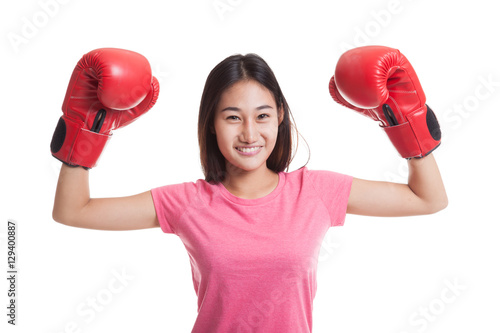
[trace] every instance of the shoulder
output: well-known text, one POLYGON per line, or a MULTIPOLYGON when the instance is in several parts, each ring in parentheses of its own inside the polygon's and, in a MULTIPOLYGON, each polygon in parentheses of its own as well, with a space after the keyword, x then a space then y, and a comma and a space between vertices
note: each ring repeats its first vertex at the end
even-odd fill
POLYGON ((294 189, 302 193, 313 193, 322 197, 342 194, 343 195, 349 193, 352 184, 353 176, 348 175, 337 172, 325 170, 311 170, 306 167, 303 167, 299 169, 291 172, 285 172, 286 185, 288 189, 294 189))
POLYGON ((197 179, 199 180, 172 184, 170 184, 154 188, 151 190, 152 196, 162 200, 176 200, 193 201, 197 198, 209 195, 215 191, 217 185, 209 183, 202 179, 197 179))
POLYGON ((337 172, 333 171, 325 170, 312 170, 304 166, 297 170, 290 172, 284 172, 287 181, 298 182, 310 182, 317 183, 315 182, 334 181, 352 181, 352 176, 337 172))

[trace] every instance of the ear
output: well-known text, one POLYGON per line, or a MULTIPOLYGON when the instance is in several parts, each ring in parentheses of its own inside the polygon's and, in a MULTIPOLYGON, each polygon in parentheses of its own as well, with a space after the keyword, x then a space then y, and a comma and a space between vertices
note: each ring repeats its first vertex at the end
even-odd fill
POLYGON ((208 128, 210 129, 210 133, 211 133, 215 135, 216 134, 215 129, 213 125, 212 125, 208 128))
POLYGON ((284 108, 282 103, 280 107, 278 110, 278 125, 282 125, 281 124, 284 118, 284 108))

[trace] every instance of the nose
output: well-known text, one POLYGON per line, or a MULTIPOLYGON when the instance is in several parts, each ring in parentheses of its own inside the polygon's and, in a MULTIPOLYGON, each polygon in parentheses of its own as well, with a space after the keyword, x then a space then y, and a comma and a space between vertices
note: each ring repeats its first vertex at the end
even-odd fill
POLYGON ((240 140, 243 142, 251 144, 252 143, 256 142, 258 138, 258 133, 257 124, 256 124, 252 121, 249 120, 244 122, 243 127, 241 133, 240 140))

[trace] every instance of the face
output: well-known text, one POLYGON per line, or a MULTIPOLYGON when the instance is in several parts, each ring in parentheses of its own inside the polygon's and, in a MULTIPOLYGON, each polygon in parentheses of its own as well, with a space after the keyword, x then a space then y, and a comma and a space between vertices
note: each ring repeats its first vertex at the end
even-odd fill
POLYGON ((241 171, 251 171, 267 169, 266 162, 274 148, 278 132, 278 127, 282 117, 282 113, 280 109, 280 116, 273 96, 269 90, 254 80, 243 80, 234 84, 223 93, 215 112, 214 125, 218 146, 226 160, 228 172, 233 166, 241 171))

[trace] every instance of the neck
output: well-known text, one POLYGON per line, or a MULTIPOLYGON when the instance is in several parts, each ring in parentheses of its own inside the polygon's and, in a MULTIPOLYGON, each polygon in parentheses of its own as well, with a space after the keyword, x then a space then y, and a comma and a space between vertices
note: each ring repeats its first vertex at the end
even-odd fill
POLYGON ((227 170, 227 175, 222 183, 229 192, 238 197, 246 199, 254 199, 266 196, 272 192, 277 186, 279 182, 279 175, 266 167, 256 170, 250 172, 239 169, 232 168, 228 165, 227 170))

